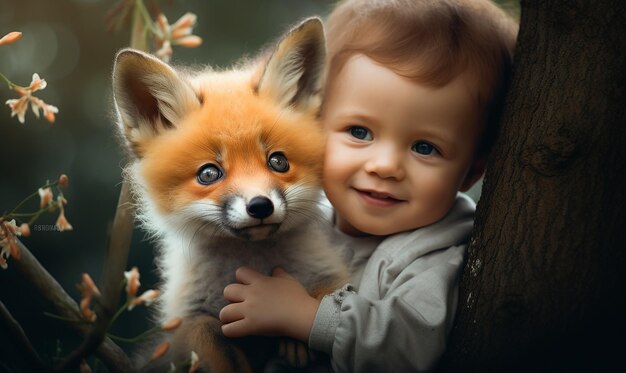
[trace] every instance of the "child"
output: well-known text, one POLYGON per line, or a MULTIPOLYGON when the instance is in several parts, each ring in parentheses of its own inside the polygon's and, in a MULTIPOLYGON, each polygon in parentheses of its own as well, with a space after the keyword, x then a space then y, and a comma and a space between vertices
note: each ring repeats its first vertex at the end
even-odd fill
POLYGON ((488 0, 348 0, 340 4, 329 17, 327 28, 329 62, 322 115, 328 138, 324 169, 324 189, 335 210, 334 222, 339 236, 350 248, 349 261, 354 274, 352 283, 318 300, 309 296, 299 283, 280 268, 270 278, 247 267, 237 270, 238 283, 227 286, 223 295, 232 302, 220 312, 224 335, 231 337, 250 335, 281 335, 293 337, 329 354, 335 371, 421 371, 433 368, 444 349, 456 308, 458 280, 473 221, 474 203, 457 191, 466 191, 482 175, 486 156, 490 147, 498 110, 509 72, 517 26, 488 0))

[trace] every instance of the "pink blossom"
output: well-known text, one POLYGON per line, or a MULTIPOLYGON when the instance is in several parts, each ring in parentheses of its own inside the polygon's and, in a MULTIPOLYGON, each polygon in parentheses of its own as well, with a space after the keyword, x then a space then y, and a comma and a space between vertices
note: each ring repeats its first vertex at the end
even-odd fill
POLYGON ((138 291, 140 284, 139 280, 140 276, 139 272, 137 267, 133 267, 130 271, 124 271, 124 275, 126 279, 126 291, 128 299, 134 299, 138 291))
POLYGON ((58 108, 52 105, 48 105, 42 100, 32 95, 36 91, 45 89, 47 85, 46 81, 40 78, 36 72, 32 78, 31 84, 27 87, 22 87, 14 86, 13 88, 21 97, 18 99, 10 99, 5 102, 10 108, 12 117, 17 115, 18 119, 23 124, 25 120, 25 114, 29 104, 31 104, 33 113, 39 118, 39 109, 43 110, 44 115, 49 122, 53 123, 58 112, 58 108))
POLYGON ((16 225, 15 220, 7 221, 0 220, 0 267, 4 269, 8 267, 6 259, 7 259, 11 256, 19 260, 21 253, 18 246, 16 237, 22 235, 22 229, 16 225))
POLYGON ((57 219, 56 224, 57 229, 62 232, 63 231, 68 231, 73 230, 73 229, 72 225, 68 222, 64 214, 64 206, 67 202, 67 200, 60 195, 57 198, 58 206, 60 210, 60 213, 57 219))
POLYGON ((51 203, 53 198, 53 194, 51 189, 52 188, 49 187, 45 188, 40 188, 38 189, 38 193, 40 197, 40 208, 43 208, 47 206, 51 203))
POLYGON ((76 286, 82 294, 82 298, 80 302, 80 309, 81 313, 86 320, 91 321, 96 321, 96 314, 90 307, 91 302, 94 297, 99 297, 101 293, 91 278, 87 273, 83 273, 82 278, 82 283, 76 286))
POLYGON ((167 18, 162 13, 157 16, 155 25, 159 33, 156 37, 156 45, 157 49, 155 55, 165 61, 168 62, 173 52, 172 45, 179 45, 185 47, 197 47, 202 43, 202 39, 196 35, 192 35, 192 30, 195 25, 198 17, 192 13, 187 13, 172 25, 169 24, 167 18))
POLYGON ((160 297, 160 293, 158 290, 154 290, 150 289, 145 292, 140 296, 133 299, 128 306, 128 311, 132 310, 135 306, 142 304, 144 304, 148 306, 153 302, 158 299, 159 295, 160 297))

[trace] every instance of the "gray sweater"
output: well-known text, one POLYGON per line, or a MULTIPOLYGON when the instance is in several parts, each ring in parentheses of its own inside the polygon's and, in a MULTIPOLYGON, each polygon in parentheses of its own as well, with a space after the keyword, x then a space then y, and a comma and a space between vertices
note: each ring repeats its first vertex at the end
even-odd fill
POLYGON ((347 244, 348 260, 352 265, 354 286, 350 284, 324 297, 317 313, 309 339, 309 346, 313 349, 325 352, 331 355, 332 366, 335 372, 359 372, 394 371, 398 372, 425 371, 432 369, 444 350, 448 334, 452 324, 457 303, 458 279, 473 223, 474 203, 469 197, 459 194, 452 208, 443 219, 426 227, 385 237, 354 238, 344 235, 340 238, 347 244))

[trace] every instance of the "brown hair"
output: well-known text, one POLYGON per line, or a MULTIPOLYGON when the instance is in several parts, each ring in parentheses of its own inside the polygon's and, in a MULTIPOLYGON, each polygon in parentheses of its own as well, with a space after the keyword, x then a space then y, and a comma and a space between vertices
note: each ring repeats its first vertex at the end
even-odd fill
POLYGON ((362 54, 400 75, 418 83, 438 87, 443 87, 461 73, 467 73, 473 86, 479 105, 486 109, 487 125, 480 148, 480 153, 487 153, 492 142, 501 101, 508 82, 518 25, 490 0, 347 0, 339 3, 329 16, 326 29, 329 60, 326 89, 332 86, 333 79, 341 70, 346 61, 355 54, 362 54))

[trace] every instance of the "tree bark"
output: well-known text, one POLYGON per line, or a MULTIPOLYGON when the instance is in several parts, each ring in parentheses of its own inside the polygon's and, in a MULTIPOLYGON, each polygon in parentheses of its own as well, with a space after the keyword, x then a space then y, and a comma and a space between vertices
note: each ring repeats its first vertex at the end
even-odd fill
POLYGON ((621 0, 521 1, 522 12, 512 80, 502 117, 500 134, 490 159, 460 288, 458 311, 449 346, 439 371, 597 371, 608 368, 620 358, 625 344, 626 247, 625 178, 626 172, 626 3, 621 0))

